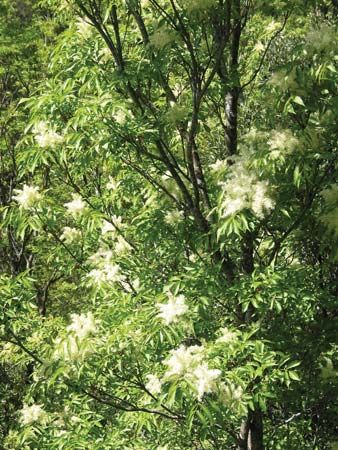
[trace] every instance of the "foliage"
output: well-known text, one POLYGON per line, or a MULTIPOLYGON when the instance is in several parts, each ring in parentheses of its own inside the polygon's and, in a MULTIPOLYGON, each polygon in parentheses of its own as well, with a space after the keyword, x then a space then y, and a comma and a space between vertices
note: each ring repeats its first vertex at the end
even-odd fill
POLYGON ((12 395, 17 424, 8 418, 4 448, 93 449, 290 449, 328 449, 335 445, 337 374, 337 210, 337 43, 336 2, 276 2, 227 0, 165 1, 47 0, 36 6, 39 18, 29 22, 29 33, 36 33, 41 16, 49 17, 44 31, 49 38, 47 49, 39 43, 41 56, 37 64, 47 72, 36 85, 31 52, 24 58, 30 90, 16 93, 21 103, 9 133, 21 133, 13 144, 12 159, 5 150, 4 159, 14 183, 2 204, 2 232, 23 255, 14 270, 4 253, 2 264, 4 274, 0 288, 4 306, 1 318, 3 346, 1 352, 12 395), (24 385, 24 399, 17 395, 18 382, 24 385), (21 367, 16 382, 13 367, 21 367))

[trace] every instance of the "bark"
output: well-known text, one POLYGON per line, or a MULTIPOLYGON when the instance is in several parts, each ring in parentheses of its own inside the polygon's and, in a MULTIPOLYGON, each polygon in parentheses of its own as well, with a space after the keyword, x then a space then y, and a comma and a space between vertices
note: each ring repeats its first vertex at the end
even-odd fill
POLYGON ((240 431, 239 442, 237 450, 264 450, 263 435, 263 419, 261 410, 258 408, 254 411, 249 411, 247 418, 242 422, 240 431))

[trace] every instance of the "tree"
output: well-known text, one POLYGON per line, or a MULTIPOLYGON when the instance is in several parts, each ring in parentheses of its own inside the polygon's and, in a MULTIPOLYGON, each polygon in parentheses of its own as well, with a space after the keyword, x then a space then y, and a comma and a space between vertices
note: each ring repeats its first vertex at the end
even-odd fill
POLYGON ((32 250, 39 263, 21 279, 9 278, 5 287, 10 304, 4 316, 4 337, 10 344, 10 358, 20 357, 33 363, 33 383, 27 386, 26 403, 21 410, 21 426, 7 438, 7 448, 104 448, 237 449, 241 450, 330 448, 335 436, 333 389, 338 389, 334 358, 337 352, 334 330, 337 319, 337 281, 336 254, 330 242, 337 240, 337 156, 335 120, 337 116, 336 4, 328 2, 276 2, 228 0, 161 1, 115 1, 76 0, 60 4, 47 3, 65 30, 59 37, 50 62, 48 80, 40 84, 39 91, 25 101, 31 124, 19 147, 22 174, 33 173, 31 180, 16 192, 12 205, 6 209, 5 226, 14 226, 22 240, 28 231, 37 235, 32 250), (37 305, 44 318, 43 325, 29 299, 37 285, 40 296, 37 305), (20 308, 10 301, 15 291, 25 298, 20 308), (53 282, 49 311, 43 298, 53 282))

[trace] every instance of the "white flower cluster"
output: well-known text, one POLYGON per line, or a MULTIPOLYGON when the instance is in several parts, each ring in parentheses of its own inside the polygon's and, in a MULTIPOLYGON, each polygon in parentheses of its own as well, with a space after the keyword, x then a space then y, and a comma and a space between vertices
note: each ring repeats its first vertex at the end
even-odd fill
POLYGON ((226 326, 225 328, 221 328, 219 331, 221 335, 220 336, 216 341, 218 343, 229 343, 235 341, 237 338, 237 333, 229 330, 226 326))
POLYGON ((270 85, 277 88, 282 91, 290 90, 293 91, 297 91, 299 88, 297 81, 297 74, 295 70, 294 69, 289 72, 285 70, 281 70, 273 73, 269 81, 270 85))
POLYGON ((125 255, 125 254, 130 252, 132 248, 130 244, 126 240, 119 232, 123 227, 122 217, 113 215, 109 220, 111 221, 103 220, 102 224, 101 231, 102 236, 108 235, 111 238, 115 239, 115 243, 114 250, 115 254, 119 256, 125 255))
POLYGON ((21 411, 20 410, 21 414, 20 422, 24 425, 29 425, 35 422, 45 423, 47 418, 47 414, 44 410, 42 406, 43 405, 35 404, 29 406, 25 404, 24 405, 21 411))
POLYGON ((338 235, 338 184, 333 184, 328 188, 322 191, 321 190, 321 195, 324 199, 327 212, 321 216, 320 220, 323 222, 326 227, 333 232, 338 235))
POLYGON ((227 406, 232 409, 237 409, 239 403, 242 398, 243 394, 243 390, 241 386, 237 386, 231 383, 227 384, 228 385, 222 384, 220 387, 220 398, 223 403, 227 406))
POLYGON ((205 393, 209 393, 217 391, 218 387, 218 381, 221 374, 221 371, 217 369, 210 369, 207 363, 203 361, 204 349, 202 346, 196 346, 186 347, 182 345, 178 349, 172 350, 170 358, 163 363, 168 367, 168 369, 164 376, 166 379, 179 378, 184 378, 192 385, 197 395, 197 399, 201 401, 205 393))
POLYGON ((335 48, 337 39, 337 35, 335 29, 326 24, 321 24, 320 28, 310 30, 306 37, 306 48, 311 51, 320 53, 321 52, 329 51, 335 48))
POLYGON ((188 306, 185 303, 185 299, 184 295, 174 296, 170 291, 167 293, 168 299, 168 303, 158 303, 155 305, 159 308, 160 312, 158 315, 165 323, 167 325, 178 320, 178 317, 185 314, 188 310, 188 306))
POLYGON ((42 195, 38 192, 39 188, 35 186, 29 186, 25 184, 24 184, 22 189, 17 189, 13 191, 18 195, 13 196, 13 199, 17 201, 22 209, 30 209, 36 205, 40 200, 42 195))
POLYGON ((174 41, 174 34, 169 30, 165 27, 164 26, 160 28, 159 28, 151 35, 149 40, 151 45, 158 49, 162 49, 163 48, 170 43, 174 41))
POLYGON ((296 149, 299 144, 298 139, 294 136, 290 130, 275 130, 271 132, 271 136, 268 142, 271 151, 269 156, 273 159, 276 159, 283 154, 289 153, 296 149))
POLYGON ((87 274, 90 279, 92 284, 99 287, 106 283, 114 283, 118 282, 122 283, 126 278, 120 273, 120 266, 112 261, 114 255, 112 250, 107 250, 100 248, 96 253, 89 258, 89 262, 97 266, 87 274))
POLYGON ((221 217, 224 218, 235 214, 246 208, 252 210, 256 216, 261 218, 264 217, 264 212, 273 209, 274 203, 268 195, 268 183, 265 181, 259 181, 256 176, 250 173, 243 162, 239 160, 232 166, 231 174, 228 180, 219 184, 223 189, 223 194, 222 203, 220 208, 221 212, 221 217))
POLYGON ((151 374, 146 377, 148 381, 147 382, 145 385, 146 388, 152 395, 156 395, 161 393, 162 383, 158 377, 155 375, 151 374))
POLYGON ((63 228, 63 231, 60 237, 60 239, 66 243, 66 244, 70 244, 79 239, 80 239, 81 235, 81 231, 75 228, 69 227, 67 226, 63 228))
POLYGON ((72 314, 71 316, 72 320, 71 324, 67 327, 67 331, 74 334, 77 338, 82 339, 86 338, 87 336, 96 332, 96 323, 93 314, 89 312, 90 313, 84 314, 72 314))
POLYGON ((168 211, 165 216, 164 220, 168 225, 172 225, 173 226, 180 222, 184 219, 184 215, 183 211, 174 210, 172 211, 168 211))
POLYGON ((113 177, 109 177, 109 179, 106 185, 106 189, 112 191, 118 190, 117 189, 120 184, 120 182, 115 180, 113 177))
POLYGON ((113 283, 120 282, 125 278, 120 273, 120 266, 111 262, 105 262, 100 268, 91 270, 88 275, 91 280, 92 284, 100 287, 106 283, 113 283))
POLYGON ((43 148, 48 147, 53 147, 63 142, 63 136, 62 136, 49 127, 47 123, 43 121, 41 121, 34 125, 33 131, 35 136, 35 139, 38 145, 43 148))
POLYGON ((216 162, 210 165, 210 168, 212 172, 219 173, 223 171, 228 167, 228 163, 227 160, 223 160, 217 159, 216 162))
POLYGON ((128 116, 125 111, 124 111, 120 109, 118 110, 117 110, 113 116, 114 120, 120 125, 124 125, 126 123, 128 116))
POLYGON ((90 37, 92 32, 92 27, 88 22, 81 18, 79 18, 76 23, 76 25, 77 33, 84 39, 86 39, 90 37))
POLYGON ((64 204, 68 211, 68 213, 76 217, 80 216, 84 213, 86 209, 86 205, 85 203, 79 194, 72 194, 73 201, 64 204))
POLYGON ((94 318, 93 314, 89 312, 86 314, 72 314, 71 316, 72 322, 66 328, 68 335, 66 339, 58 338, 54 341, 56 346, 54 353, 54 358, 70 361, 82 359, 92 350, 89 339, 88 338, 97 332, 97 322, 94 318))

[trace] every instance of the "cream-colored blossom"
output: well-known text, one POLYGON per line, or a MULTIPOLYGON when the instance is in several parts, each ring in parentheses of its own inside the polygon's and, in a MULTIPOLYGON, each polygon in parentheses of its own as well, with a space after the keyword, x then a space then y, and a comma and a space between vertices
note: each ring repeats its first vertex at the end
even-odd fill
POLYGON ((145 385, 146 389, 153 395, 156 395, 161 393, 162 385, 162 383, 156 375, 150 374, 146 377, 148 381, 147 382, 145 385))
POLYGON ((69 213, 75 216, 79 216, 84 213, 86 209, 86 205, 85 203, 79 194, 72 194, 73 201, 69 202, 64 204, 64 205, 67 209, 69 213))
POLYGON ((182 344, 179 348, 175 349, 170 352, 170 357, 163 363, 169 368, 165 374, 165 378, 177 377, 181 377, 195 369, 198 365, 202 363, 203 357, 204 348, 201 346, 194 346, 186 347, 182 344))
POLYGON ((268 183, 265 181, 257 181, 254 186, 254 190, 252 196, 251 204, 251 208, 257 217, 263 218, 265 211, 271 211, 274 206, 273 200, 269 197, 268 192, 268 183))
POLYGON ((167 224, 171 225, 175 225, 180 222, 184 219, 184 212, 182 211, 174 210, 172 211, 168 211, 165 216, 164 220, 167 224))
POLYGON ((227 160, 223 160, 217 159, 216 162, 210 165, 210 168, 212 172, 220 172, 225 170, 228 166, 228 164, 227 160))
POLYGON ((120 267, 118 264, 108 263, 104 265, 104 271, 106 276, 106 280, 109 282, 118 282, 121 280, 120 267))
POLYGON ((113 224, 113 223, 106 221, 108 220, 103 220, 101 230, 101 234, 104 235, 108 233, 115 233, 116 229, 116 228, 113 224))
POLYGON ((60 239, 66 243, 66 244, 70 244, 75 241, 81 238, 81 231, 75 228, 69 227, 67 226, 63 228, 63 231, 60 237, 60 239))
POLYGON ((76 28, 78 33, 82 38, 86 39, 90 37, 92 32, 92 27, 88 22, 81 18, 79 18, 76 23, 76 28))
POLYGON ((160 49, 164 48, 165 46, 174 41, 175 37, 174 33, 170 31, 167 27, 163 26, 159 28, 149 37, 150 44, 154 46, 155 48, 160 49))
POLYGON ((120 184, 120 182, 115 180, 113 177, 109 177, 109 179, 106 185, 106 189, 111 191, 115 191, 117 189, 120 184))
POLYGON ((67 327, 67 331, 73 333, 78 339, 83 339, 90 335, 95 333, 97 329, 96 324, 93 314, 90 312, 86 314, 72 314, 71 316, 72 320, 71 324, 67 327))
POLYGON ((25 404, 24 405, 20 412, 21 414, 20 422, 24 425, 29 425, 35 422, 38 422, 45 423, 47 418, 47 414, 44 410, 42 405, 36 404, 29 406, 25 404))
POLYGON ((330 51, 330 50, 335 48, 337 41, 337 34, 335 29, 327 24, 321 24, 318 28, 310 30, 307 35, 305 39, 306 43, 306 48, 311 51, 316 52, 330 51))
POLYGON ((99 287, 103 286, 101 285, 106 282, 106 275, 104 271, 100 269, 93 269, 88 273, 88 277, 90 278, 92 284, 97 286, 99 287))
POLYGON ((245 162, 240 160, 232 165, 230 175, 227 181, 218 184, 223 188, 223 195, 221 207, 221 214, 223 218, 228 217, 237 213, 244 209, 250 209, 259 217, 263 217, 265 212, 270 211, 273 207, 274 203, 268 194, 268 186, 267 182, 258 180, 254 174, 249 172, 245 166, 245 162))
POLYGON ((166 323, 164 324, 168 325, 173 322, 177 322, 178 318, 183 315, 188 311, 188 307, 185 303, 185 297, 181 294, 175 297, 170 291, 167 293, 168 299, 168 303, 157 303, 156 306, 160 311, 158 317, 162 319, 166 323))
POLYGON ((116 240, 114 249, 116 254, 119 256, 125 255, 126 253, 130 252, 132 248, 130 244, 125 240, 123 236, 119 235, 116 240))
POLYGON ((270 139, 267 141, 271 151, 269 156, 273 159, 277 159, 280 155, 284 153, 284 154, 289 153, 295 150, 299 145, 298 139, 294 136, 290 130, 273 130, 271 134, 270 139))
POLYGON ((200 402, 205 393, 209 393, 214 392, 217 388, 217 383, 221 375, 221 371, 217 369, 210 369, 206 363, 203 363, 194 368, 191 373, 188 374, 188 377, 194 386, 197 392, 197 397, 200 402))
POLYGON ((104 262, 110 262, 113 256, 113 252, 111 250, 107 250, 103 248, 99 248, 99 250, 94 254, 88 258, 88 261, 92 264, 98 265, 104 262))
POLYGON ((116 122, 121 125, 123 125, 125 124, 127 119, 127 115, 122 109, 116 111, 113 117, 116 122))
POLYGON ((237 339, 237 333, 229 330, 226 326, 225 328, 221 328, 219 331, 220 333, 220 337, 215 341, 218 343, 227 343, 232 342, 237 339))
POLYGON ((112 283, 119 282, 124 279, 120 271, 120 266, 109 261, 106 261, 101 268, 94 269, 89 272, 88 276, 93 284, 100 287, 105 283, 112 283))
POLYGON ((53 147, 63 142, 63 136, 62 136, 49 127, 47 123, 43 121, 41 121, 34 125, 33 131, 35 139, 38 145, 43 148, 48 147, 53 147))
POLYGON ((231 407, 235 407, 238 402, 242 399, 243 394, 243 390, 241 386, 237 386, 231 383, 229 383, 229 384, 221 386, 220 400, 227 406, 231 408, 231 407))
POLYGON ((22 189, 16 189, 13 191, 17 194, 12 198, 15 200, 19 203, 20 207, 24 209, 30 209, 35 206, 40 201, 42 197, 40 193, 38 192, 39 188, 35 186, 29 186, 25 184, 24 184, 22 189))

